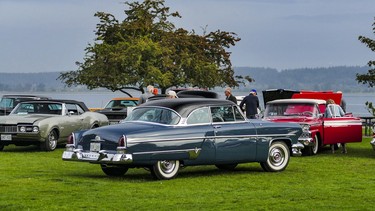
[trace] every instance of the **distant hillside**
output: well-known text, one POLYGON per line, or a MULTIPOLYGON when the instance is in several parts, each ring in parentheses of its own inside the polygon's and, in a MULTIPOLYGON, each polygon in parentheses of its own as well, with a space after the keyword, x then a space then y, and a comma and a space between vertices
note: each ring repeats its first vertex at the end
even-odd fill
MULTIPOLYGON (((368 88, 367 85, 358 84, 355 78, 356 73, 366 73, 369 68, 367 67, 353 67, 339 66, 341 67, 317 68, 308 68, 284 70, 280 71, 270 68, 236 67, 235 68, 235 75, 240 75, 244 76, 248 75, 255 79, 255 82, 240 87, 240 90, 247 91, 250 89, 254 88, 258 90, 273 89, 278 89, 315 90, 340 90, 344 92, 373 92, 374 88, 368 88)), ((58 72, 48 72, 46 73, 0 73, 0 91, 63 91, 67 89, 63 83, 57 79, 60 73, 58 72)), ((83 86, 72 88, 76 90, 87 90, 83 86)))
POLYGON ((244 89, 255 88, 260 90, 271 89, 279 89, 312 90, 333 90, 335 91, 340 90, 344 92, 373 92, 374 88, 368 88, 367 85, 358 84, 355 79, 357 73, 366 73, 370 67, 357 67, 337 66, 339 67, 319 68, 310 68, 296 69, 277 71, 276 69, 268 68, 235 67, 235 74, 244 76, 248 75, 255 79, 255 82, 246 85, 246 87, 242 87, 239 89, 244 89))
POLYGON ((0 73, 0 91, 59 91, 64 88, 64 84, 56 78, 61 74, 58 72, 46 72, 44 73, 0 73))

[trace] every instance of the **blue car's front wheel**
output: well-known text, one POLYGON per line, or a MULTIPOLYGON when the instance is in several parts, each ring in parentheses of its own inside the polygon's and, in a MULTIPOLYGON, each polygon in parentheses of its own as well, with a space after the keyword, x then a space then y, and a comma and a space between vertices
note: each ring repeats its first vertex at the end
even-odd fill
POLYGON ((290 151, 287 145, 283 142, 277 141, 278 142, 273 142, 270 147, 269 150, 268 158, 266 162, 262 162, 260 163, 262 168, 266 171, 271 172, 276 172, 284 170, 287 166, 289 162, 290 156, 290 151))

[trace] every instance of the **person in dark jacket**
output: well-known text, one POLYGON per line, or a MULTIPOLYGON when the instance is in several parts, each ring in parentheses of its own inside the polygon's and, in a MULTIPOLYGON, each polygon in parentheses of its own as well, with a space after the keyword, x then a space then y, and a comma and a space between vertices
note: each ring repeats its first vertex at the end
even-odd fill
POLYGON ((247 96, 241 101, 240 105, 239 105, 242 110, 244 105, 245 105, 246 117, 249 119, 254 119, 256 118, 256 114, 258 114, 258 110, 257 110, 259 107, 259 100, 257 96, 256 95, 256 90, 253 89, 248 96, 247 96))
POLYGON ((230 87, 227 87, 224 92, 226 97, 226 100, 229 100, 235 103, 236 104, 237 104, 237 100, 235 96, 232 95, 232 91, 230 87))

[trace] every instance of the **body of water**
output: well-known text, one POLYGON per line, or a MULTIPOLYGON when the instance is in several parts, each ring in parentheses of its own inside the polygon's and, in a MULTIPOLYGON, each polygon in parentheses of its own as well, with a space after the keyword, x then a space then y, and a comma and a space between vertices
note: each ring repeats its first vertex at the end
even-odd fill
MULTIPOLYGON (((53 92, 42 92, 38 93, 34 92, 30 93, 0 92, 0 96, 7 94, 20 94, 39 95, 53 98, 58 99, 70 99, 74 100, 83 101, 90 108, 101 108, 105 106, 108 101, 115 97, 126 97, 125 93, 119 92, 105 92, 89 91, 87 92, 65 92, 61 93, 53 92)), ((352 112, 356 116, 372 116, 367 110, 365 104, 367 101, 375 103, 375 92, 373 93, 344 93, 343 96, 346 102, 346 107, 347 112, 352 112)), ((244 96, 248 94, 247 92, 237 92, 233 91, 234 96, 244 96)), ((140 92, 135 91, 131 90, 128 92, 135 97, 139 97, 140 92)), ((260 91, 258 96, 262 107, 264 109, 263 98, 260 91)), ((224 93, 219 92, 220 96, 224 99, 224 93)))

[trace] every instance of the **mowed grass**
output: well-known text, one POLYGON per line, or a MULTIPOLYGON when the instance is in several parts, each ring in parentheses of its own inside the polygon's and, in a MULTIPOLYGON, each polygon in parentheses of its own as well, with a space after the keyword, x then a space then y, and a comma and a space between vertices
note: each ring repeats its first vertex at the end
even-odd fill
POLYGON ((124 177, 116 178, 105 176, 99 166, 93 164, 62 161, 61 156, 64 149, 60 148, 53 152, 41 152, 35 147, 6 147, 0 154, 0 210, 373 210, 375 190, 375 153, 369 143, 372 138, 364 138, 362 143, 352 143, 347 145, 348 153, 343 155, 339 150, 333 155, 328 147, 317 155, 308 157, 292 157, 286 170, 278 173, 272 173, 264 172, 258 163, 241 164, 233 171, 224 171, 211 166, 188 167, 181 170, 177 178, 172 180, 162 181, 153 180, 149 172, 143 169, 130 169, 124 177))

